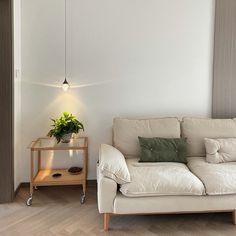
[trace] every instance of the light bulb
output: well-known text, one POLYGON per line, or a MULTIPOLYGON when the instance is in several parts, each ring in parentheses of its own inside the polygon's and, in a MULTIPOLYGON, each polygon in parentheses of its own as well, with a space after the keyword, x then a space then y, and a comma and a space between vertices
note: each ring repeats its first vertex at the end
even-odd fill
POLYGON ((64 90, 66 92, 70 87, 69 83, 67 82, 66 77, 62 85, 63 92, 64 90))

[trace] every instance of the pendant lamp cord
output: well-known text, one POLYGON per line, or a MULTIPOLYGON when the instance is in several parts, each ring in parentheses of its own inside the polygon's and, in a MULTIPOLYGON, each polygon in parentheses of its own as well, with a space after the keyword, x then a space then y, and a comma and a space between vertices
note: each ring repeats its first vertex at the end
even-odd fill
POLYGON ((64 1, 65 7, 64 5, 65 9, 65 30, 64 28, 65 34, 65 40, 64 38, 65 42, 65 47, 64 45, 65 53, 64 51, 65 57, 65 69, 64 67, 65 71, 64 70, 65 73, 65 80, 67 76, 67 70, 66 55, 66 50, 67 52, 66 48, 67 44, 66 42, 67 36, 66 38, 67 31, 66 16, 67 11, 66 6, 66 0, 64 1))

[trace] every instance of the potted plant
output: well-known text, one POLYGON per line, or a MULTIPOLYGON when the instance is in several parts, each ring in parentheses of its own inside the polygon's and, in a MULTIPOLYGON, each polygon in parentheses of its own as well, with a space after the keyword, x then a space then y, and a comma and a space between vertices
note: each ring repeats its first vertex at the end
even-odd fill
POLYGON ((84 131, 84 127, 82 123, 77 120, 73 115, 68 113, 69 112, 64 112, 62 116, 58 118, 54 119, 50 119, 53 121, 53 129, 50 130, 47 135, 50 137, 55 137, 58 143, 61 141, 63 143, 69 143, 72 136, 73 133, 79 133, 80 129, 84 131))

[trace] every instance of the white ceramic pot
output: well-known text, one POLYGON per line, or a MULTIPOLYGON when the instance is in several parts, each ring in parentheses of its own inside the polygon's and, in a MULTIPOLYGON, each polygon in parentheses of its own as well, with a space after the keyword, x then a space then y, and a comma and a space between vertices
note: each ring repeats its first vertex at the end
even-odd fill
POLYGON ((61 139, 61 142, 64 143, 69 143, 71 139, 72 135, 72 133, 67 133, 69 134, 64 134, 61 139))

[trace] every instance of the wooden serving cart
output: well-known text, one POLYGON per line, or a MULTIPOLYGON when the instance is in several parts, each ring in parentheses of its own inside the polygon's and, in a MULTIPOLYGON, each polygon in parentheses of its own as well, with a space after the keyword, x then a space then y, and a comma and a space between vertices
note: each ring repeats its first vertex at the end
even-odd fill
POLYGON ((44 138, 39 138, 35 141, 33 141, 29 147, 31 154, 30 163, 31 161, 30 169, 31 173, 30 184, 30 195, 26 202, 26 206, 31 206, 33 198, 33 193, 37 186, 45 186, 66 185, 83 185, 83 192, 80 199, 81 204, 85 203, 86 191, 87 172, 88 164, 88 138, 84 137, 72 138, 69 143, 58 143, 54 138, 44 138), (60 150, 78 150, 83 151, 83 157, 84 163, 82 171, 78 174, 74 175, 68 172, 68 169, 44 169, 41 167, 42 151, 58 151, 60 150), (53 177, 53 175, 58 173, 61 175, 58 177, 53 177), (37 160, 34 158, 37 157, 37 160), (37 164, 34 162, 37 161, 37 164))

